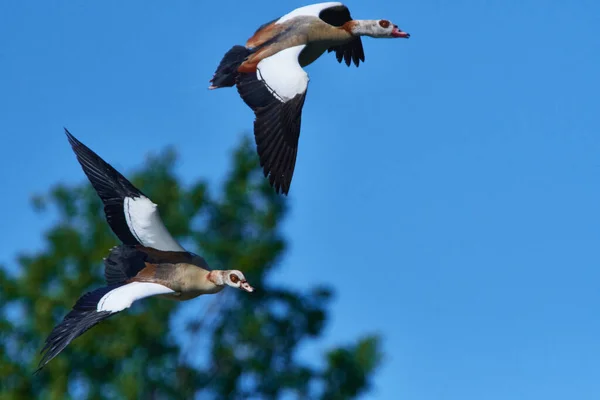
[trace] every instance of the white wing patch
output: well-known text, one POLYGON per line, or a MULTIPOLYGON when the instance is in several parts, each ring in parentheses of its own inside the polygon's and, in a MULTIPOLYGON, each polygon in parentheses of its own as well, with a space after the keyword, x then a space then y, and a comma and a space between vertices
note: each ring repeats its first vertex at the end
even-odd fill
POLYGON ((300 45, 285 49, 275 54, 260 61, 257 65, 257 78, 265 83, 270 91, 284 102, 293 98, 297 95, 306 91, 309 79, 307 74, 300 65, 298 59, 299 55, 306 45, 300 45))
POLYGON ((340 2, 326 2, 322 3, 314 4, 298 8, 283 16, 275 22, 278 24, 285 22, 293 18, 300 16, 311 16, 318 17, 321 11, 327 8, 344 5, 340 2))
POLYGON ((145 246, 164 251, 185 251, 181 246, 171 235, 166 228, 161 218, 158 210, 158 206, 149 199, 143 196, 135 198, 127 197, 124 200, 124 210, 126 221, 131 232, 138 241, 145 246))
POLYGON ((159 284, 148 282, 133 282, 112 290, 103 296, 99 301, 97 307, 97 311, 107 311, 115 313, 130 307, 134 301, 148 297, 163 294, 174 293, 173 290, 165 286, 159 284))

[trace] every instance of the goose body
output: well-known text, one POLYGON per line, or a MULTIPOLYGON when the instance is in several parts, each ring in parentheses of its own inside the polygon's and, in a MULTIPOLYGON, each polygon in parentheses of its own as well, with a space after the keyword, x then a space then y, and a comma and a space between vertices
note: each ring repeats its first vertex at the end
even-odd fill
POLYGON ((206 262, 202 257, 187 251, 172 237, 163 223, 156 205, 109 164, 65 130, 69 141, 83 170, 102 201, 107 222, 122 244, 111 249, 108 256, 104 259, 106 286, 84 294, 60 323, 55 327, 46 340, 38 371, 61 352, 70 342, 103 320, 130 307, 136 301, 153 295, 180 301, 188 300, 204 294, 212 294, 220 291, 227 285, 250 292, 254 290, 247 282, 242 272, 235 270, 210 270, 206 262))
POLYGON ((240 97, 255 113, 254 134, 261 166, 270 183, 278 193, 288 194, 295 166, 301 122, 301 115, 308 86, 309 78, 303 67, 311 64, 325 52, 335 52, 338 63, 343 61, 349 66, 353 63, 358 67, 361 61, 365 60, 361 36, 370 36, 376 38, 409 38, 409 34, 402 31, 388 20, 353 20, 347 7, 339 2, 327 2, 300 7, 281 17, 264 24, 249 38, 244 46, 234 45, 222 59, 211 81, 210 89, 236 86, 240 97))

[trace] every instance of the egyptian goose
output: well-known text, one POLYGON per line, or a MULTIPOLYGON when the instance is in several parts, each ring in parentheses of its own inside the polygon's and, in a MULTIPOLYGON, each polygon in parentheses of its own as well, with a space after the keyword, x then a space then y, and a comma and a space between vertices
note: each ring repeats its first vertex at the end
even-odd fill
POLYGON ((241 98, 255 112, 254 133, 260 161, 264 173, 277 193, 288 194, 295 165, 301 121, 301 112, 305 99, 309 78, 303 68, 316 60, 326 51, 335 51, 338 62, 344 61, 349 67, 352 61, 357 66, 365 59, 361 39, 361 35, 377 38, 409 38, 410 36, 388 20, 353 20, 347 7, 339 2, 327 2, 302 7, 263 25, 248 40, 245 46, 234 45, 222 59, 212 79, 210 89, 236 86, 241 98))
POLYGON ((69 141, 84 172, 104 204, 104 212, 109 225, 122 244, 111 249, 109 255, 104 259, 106 286, 87 293, 80 297, 73 308, 49 335, 41 352, 45 353, 40 362, 37 372, 61 352, 70 342, 101 321, 131 306, 134 301, 153 296, 159 296, 180 301, 192 299, 200 295, 218 293, 225 285, 251 292, 255 289, 247 283, 243 273, 237 270, 209 270, 206 261, 201 257, 185 250, 169 233, 163 223, 156 205, 121 174, 73 136, 65 129, 69 141))

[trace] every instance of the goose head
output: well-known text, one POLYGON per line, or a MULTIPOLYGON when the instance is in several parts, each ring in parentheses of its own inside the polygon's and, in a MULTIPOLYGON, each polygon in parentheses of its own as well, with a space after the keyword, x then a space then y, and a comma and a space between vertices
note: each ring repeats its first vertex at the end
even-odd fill
POLYGON ((253 292, 254 288, 248 283, 244 275, 241 271, 237 270, 224 270, 220 271, 214 271, 209 274, 209 278, 215 285, 220 286, 228 285, 228 286, 240 289, 249 292, 253 292))
POLYGON ((377 20, 355 20, 350 22, 350 30, 353 35, 360 36, 368 36, 376 38, 409 38, 410 34, 399 29, 399 27, 388 20, 384 19, 377 20))

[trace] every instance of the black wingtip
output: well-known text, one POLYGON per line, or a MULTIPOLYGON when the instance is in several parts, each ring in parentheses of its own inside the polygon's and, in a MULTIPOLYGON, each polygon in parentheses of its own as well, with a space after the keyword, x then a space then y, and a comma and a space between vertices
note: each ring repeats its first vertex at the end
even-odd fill
POLYGON ((66 127, 63 127, 65 135, 66 135, 69 141, 70 143, 73 138, 74 140, 74 137, 69 131, 66 127))
POLYGON ((69 143, 77 155, 78 154, 77 147, 81 146, 86 147, 86 146, 81 143, 75 136, 71 134, 69 130, 65 127, 64 126, 65 135, 66 135, 69 142, 69 143))
POLYGON ((49 362, 61 353, 72 341, 103 320, 114 314, 107 311, 82 311, 72 310, 65 318, 51 333, 46 342, 44 347, 41 352, 43 355, 38 367, 36 373, 46 366, 49 362))
POLYGON ((100 322, 117 313, 106 311, 97 311, 97 305, 100 300, 105 294, 122 285, 121 283, 116 285, 110 285, 87 293, 80 297, 73 308, 53 330, 47 338, 44 346, 40 352, 42 357, 34 374, 35 375, 53 359, 61 353, 72 341, 100 322))
POLYGON ((124 244, 140 244, 132 233, 128 225, 123 209, 123 205, 124 199, 128 197, 135 198, 144 194, 129 181, 96 153, 77 139, 65 128, 65 133, 75 155, 83 171, 101 199, 104 205, 104 209, 107 221, 113 231, 124 244))
POLYGON ((237 82, 238 92, 246 104, 254 110, 256 117, 254 123, 254 136, 263 173, 277 194, 282 194, 287 196, 290 188, 295 166, 301 121, 301 113, 305 98, 306 92, 297 95, 293 98, 283 102, 268 90, 264 82, 258 80, 255 72, 248 74, 241 74, 237 82))

